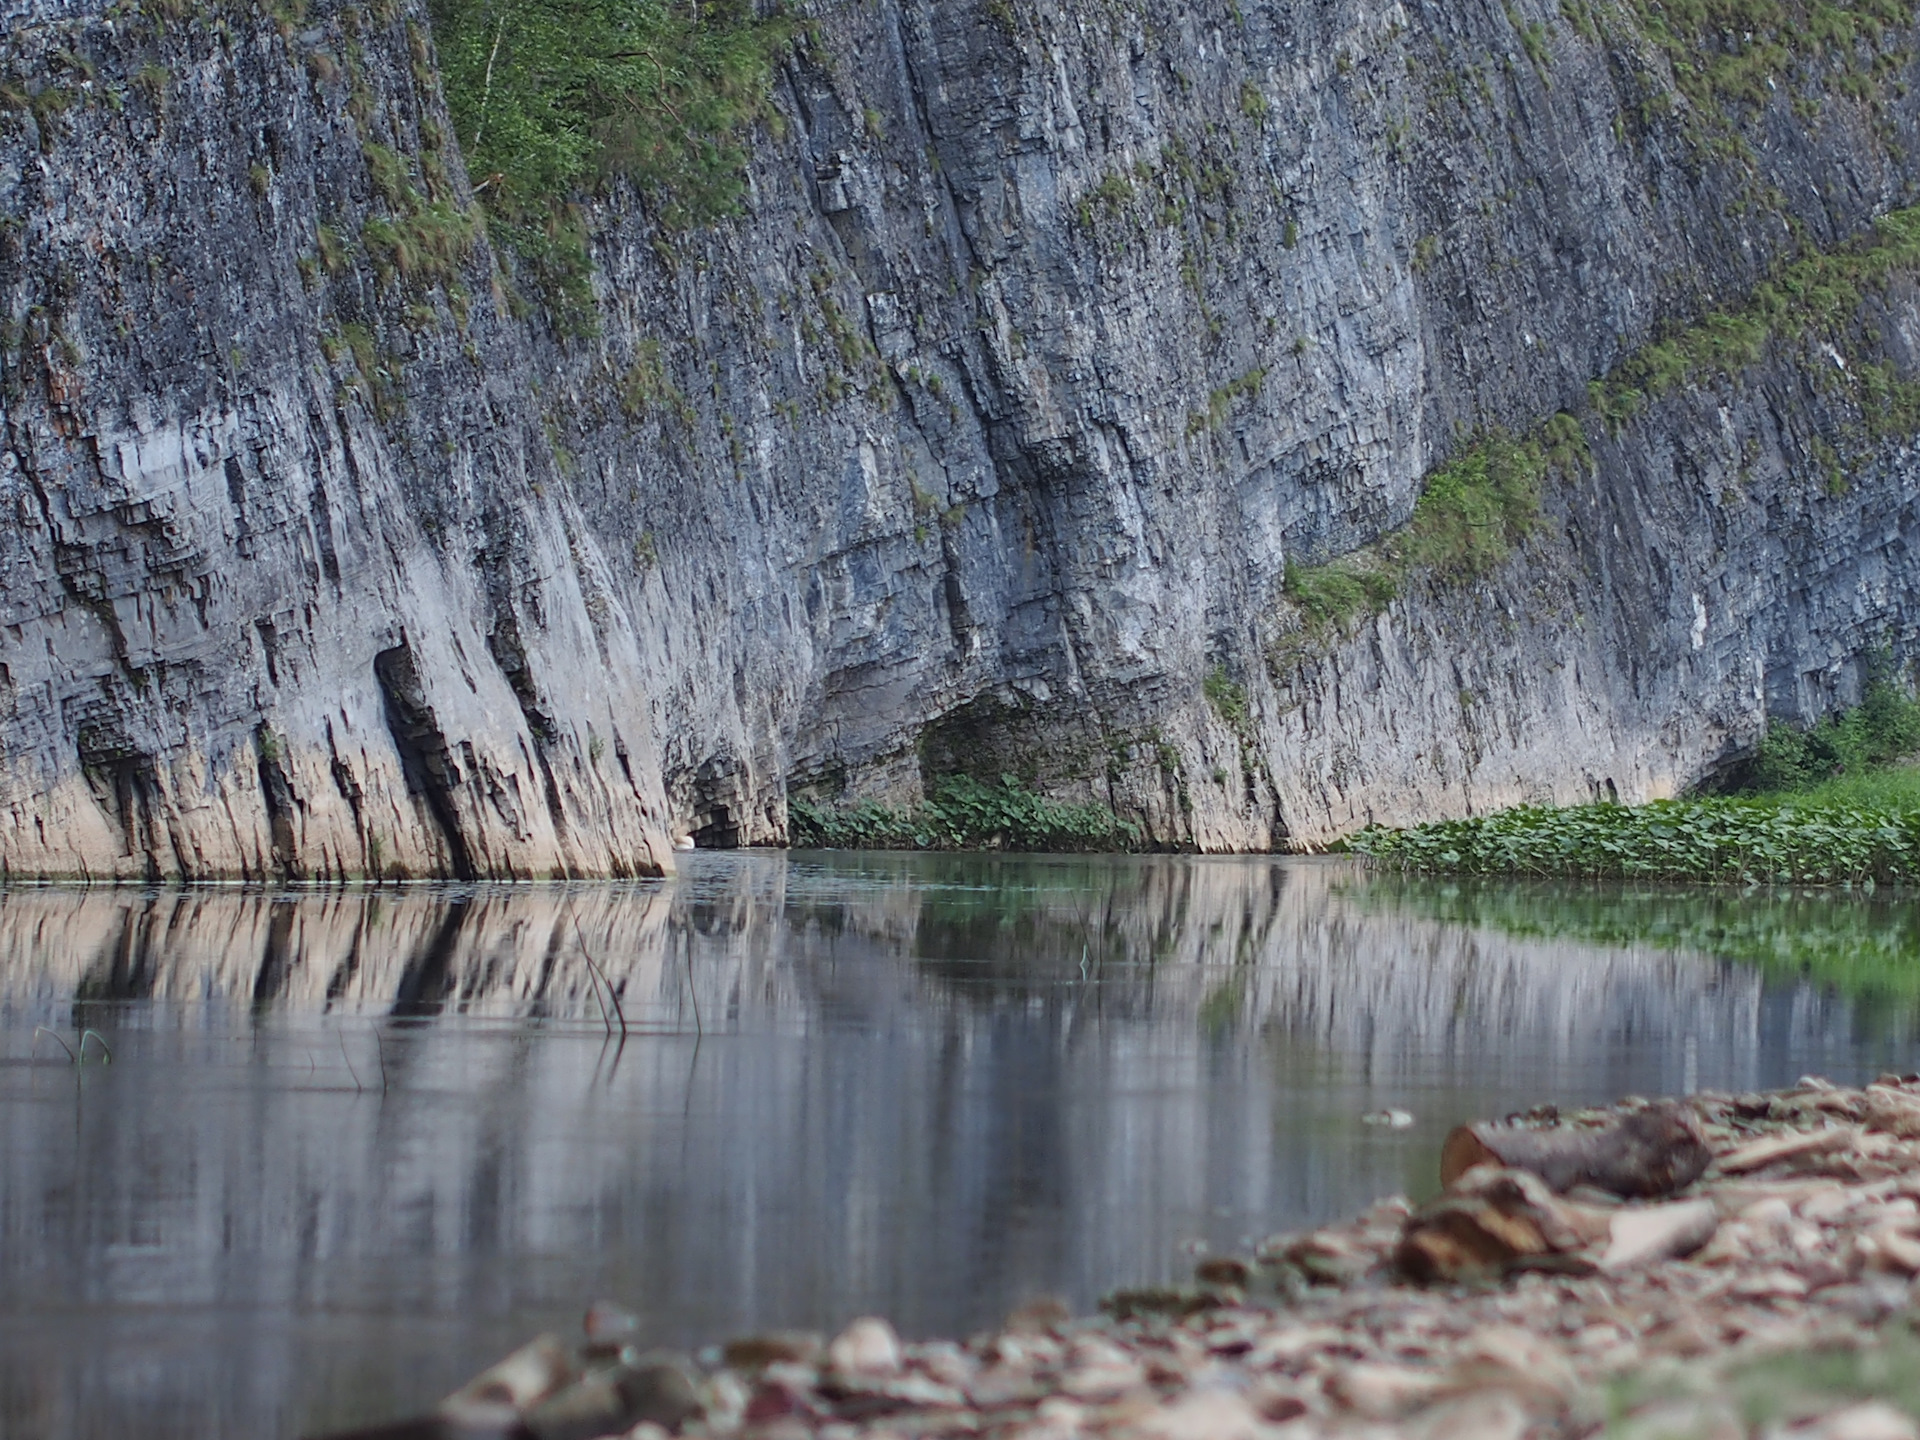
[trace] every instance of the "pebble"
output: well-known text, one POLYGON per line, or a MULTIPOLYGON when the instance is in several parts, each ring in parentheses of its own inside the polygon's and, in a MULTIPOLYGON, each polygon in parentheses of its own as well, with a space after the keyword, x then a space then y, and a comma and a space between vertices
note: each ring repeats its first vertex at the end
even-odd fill
MULTIPOLYGON (((1346 1222, 1200 1258, 1193 1288, 1133 1291, 1104 1318, 1074 1319, 1057 1299, 1024 1304, 999 1331, 966 1342, 906 1343, 879 1317, 857 1319, 829 1342, 806 1332, 770 1332, 703 1352, 698 1370, 631 1353, 639 1322, 615 1304, 594 1305, 579 1350, 542 1336, 449 1397, 437 1422, 584 1440, 597 1415, 621 1414, 627 1440, 665 1440, 670 1433, 759 1440, 1557 1440, 1920 1440, 1913 1417, 1860 1393, 1797 1393, 1775 1421, 1749 1428, 1732 1385, 1775 1368, 1774 1357, 1904 1335, 1920 1260, 1920 1081, 1887 1078, 1864 1091, 1808 1081, 1781 1095, 1697 1096, 1689 1103, 1714 1160, 1707 1172, 1664 1203, 1627 1202, 1593 1189, 1557 1196, 1535 1175, 1483 1166, 1465 1171, 1437 1202, 1415 1209, 1396 1196, 1346 1222), (644 1372, 661 1387, 644 1406, 631 1379, 644 1372)), ((1540 1112, 1527 1123, 1600 1126, 1624 1112, 1540 1112)))
POLYGON ((863 1317, 852 1322, 827 1347, 826 1358, 829 1369, 848 1376, 892 1375, 901 1368, 901 1347, 896 1333, 886 1320, 874 1317, 863 1317))
POLYGON ((1882 1402, 1875 1401, 1852 1406, 1824 1418, 1804 1433, 1812 1440, 1920 1440, 1920 1429, 1912 1419, 1882 1402))
POLYGON ((1388 1108, 1366 1113, 1362 1118, 1363 1123, 1373 1126, 1395 1129, 1410 1128, 1415 1122, 1415 1117, 1407 1110, 1395 1108, 1388 1108))

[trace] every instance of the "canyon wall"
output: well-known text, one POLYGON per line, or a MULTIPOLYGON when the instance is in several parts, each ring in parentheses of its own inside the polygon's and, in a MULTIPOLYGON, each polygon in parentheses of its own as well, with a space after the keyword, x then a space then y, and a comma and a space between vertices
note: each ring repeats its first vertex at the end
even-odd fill
POLYGON ((0 862, 11 875, 645 874, 671 865, 670 832, 719 846, 784 840, 788 799, 912 801, 945 773, 1012 774, 1053 795, 1108 803, 1166 846, 1312 848, 1354 828, 1533 801, 1670 795, 1754 744, 1768 717, 1808 718, 1856 696, 1865 656, 1916 637, 1913 423, 1885 396, 1912 377, 1920 311, 1909 271, 1892 266, 1842 313, 1787 314, 1751 354, 1614 407, 1589 389, 1664 339, 1734 310, 1796 256, 1848 252, 1918 197, 1920 128, 1911 24, 1804 34, 1701 76, 1686 61, 1748 40, 1665 34, 1628 3, 1174 5, 1167 0, 820 0, 779 69, 737 217, 669 230, 621 183, 585 205, 595 264, 592 324, 558 333, 478 216, 446 118, 426 15, 401 6, 183 13, 13 0, 0 155, 5 535, 0 582, 0 862), (1287 581, 1404 527, 1431 472, 1493 429, 1524 435, 1566 411, 1583 440, 1545 475, 1542 521, 1496 566, 1405 570, 1392 600, 1325 623, 1287 581))

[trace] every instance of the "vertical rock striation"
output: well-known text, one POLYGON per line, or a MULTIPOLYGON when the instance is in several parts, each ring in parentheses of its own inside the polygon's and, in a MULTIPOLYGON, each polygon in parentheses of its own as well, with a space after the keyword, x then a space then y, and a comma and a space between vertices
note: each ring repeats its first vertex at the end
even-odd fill
POLYGON ((1914 283, 1897 265, 1844 304, 1789 295, 1763 341, 1729 360, 1631 387, 1658 342, 1739 307, 1794 256, 1846 250, 1920 195, 1913 27, 1866 21, 1695 75, 1676 61, 1746 46, 1737 34, 1674 35, 1637 3, 1104 5, 1088 0, 819 0, 775 85, 782 127, 755 136, 742 214, 698 231, 667 231, 618 183, 593 201, 596 333, 556 337, 479 224, 439 98, 424 15, 396 6, 183 17, 40 0, 16 11, 0 137, 0 318, 6 322, 0 628, 0 861, 11 874, 608 873, 659 869, 669 822, 714 845, 782 840, 788 796, 911 799, 945 772, 1014 773, 1048 792, 1109 803, 1167 844, 1234 849, 1318 844, 1356 826, 1533 800, 1672 794, 1756 740, 1767 717, 1813 715, 1855 694, 1863 656, 1915 640, 1914 283), (1404 568, 1392 599, 1328 619, 1287 576, 1379 544, 1409 521, 1427 475, 1489 429, 1525 434, 1564 411, 1580 440, 1546 476, 1542 522, 1498 565, 1404 568))
POLYGON ((188 19, 117 8, 15 15, 0 186, 0 285, 7 323, 0 499, 9 520, 0 543, 0 868, 13 875, 331 877, 379 873, 470 877, 659 872, 669 852, 638 639, 544 433, 528 356, 472 219, 418 20, 343 8, 309 22, 244 10, 188 19))

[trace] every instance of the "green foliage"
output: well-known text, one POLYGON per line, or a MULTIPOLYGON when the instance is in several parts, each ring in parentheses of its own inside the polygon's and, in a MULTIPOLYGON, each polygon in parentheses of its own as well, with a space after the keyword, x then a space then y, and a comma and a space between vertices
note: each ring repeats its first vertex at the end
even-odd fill
POLYGON ((397 363, 391 362, 381 354, 371 330, 363 324, 349 323, 322 337, 321 345, 330 363, 337 363, 343 354, 351 356, 355 372, 347 384, 361 392, 377 418, 384 422, 399 414, 402 402, 397 363))
POLYGON ((1363 555, 1344 557, 1320 566, 1286 565, 1282 592, 1298 607, 1308 631, 1317 636, 1331 628, 1348 629, 1356 618, 1383 610, 1398 592, 1398 581, 1393 570, 1369 563, 1373 557, 1363 555))
POLYGON ((1229 416, 1235 403, 1242 398, 1251 399, 1259 394, 1268 371, 1263 367, 1251 370, 1210 392, 1206 412, 1191 412, 1186 423, 1186 434, 1189 438, 1207 431, 1220 428, 1229 416))
POLYGON ((669 410, 690 427, 697 418, 687 397, 675 385, 665 366, 659 342, 648 338, 636 347, 634 359, 618 385, 618 397, 621 410, 630 421, 640 422, 661 409, 669 410))
POLYGON ((1797 67, 1838 70, 1841 84, 1872 67, 1881 40, 1889 29, 1912 24, 1912 6, 1899 0, 1627 0, 1627 5, 1643 33, 1666 53, 1676 85, 1701 116, 1716 121, 1730 104, 1764 107, 1797 67))
POLYGON ((1859 779, 1875 769, 1920 751, 1920 703, 1890 679, 1883 661, 1871 673, 1859 706, 1804 729, 1776 722, 1770 726, 1755 758, 1742 780, 1744 788, 1762 792, 1797 792, 1842 776, 1859 779))
POLYGON ((1248 697, 1244 687, 1233 682, 1224 667, 1215 666, 1203 680, 1203 693, 1213 711, 1238 734, 1244 737, 1251 728, 1251 713, 1248 697))
POLYGON ((1857 807, 1920 811, 1920 765, 1900 763, 1881 768, 1850 772, 1794 791, 1793 798, 1803 805, 1839 804, 1857 807))
POLYGON ((626 176, 648 195, 669 225, 699 224, 732 211, 743 188, 743 132, 770 113, 768 97, 774 59, 793 31, 785 18, 760 19, 746 0, 432 0, 430 7, 449 107, 475 183, 491 213, 521 229, 539 229, 548 211, 577 191, 612 175, 626 176))
POLYGON ((1300 611, 1307 636, 1317 639, 1331 629, 1348 630, 1355 619, 1384 610, 1413 573, 1430 573, 1450 582, 1471 581, 1492 571, 1538 526, 1543 479, 1551 467, 1570 469, 1591 463, 1583 430, 1576 418, 1564 414, 1553 417, 1532 436, 1521 440, 1500 429, 1483 433, 1427 478, 1408 525, 1378 544, 1318 566, 1287 565, 1282 590, 1300 611))
POLYGON ((1399 544, 1401 562, 1430 569, 1449 579, 1470 579, 1487 573, 1537 526, 1542 482, 1548 462, 1539 440, 1518 440, 1496 429, 1430 476, 1399 544))
POLYGON ((556 204, 527 225, 502 221, 495 232, 503 235, 519 258, 527 278, 546 301, 550 320, 561 335, 583 336, 593 334, 597 327, 586 220, 578 205, 556 204))
POLYGON ((1562 16, 1582 38, 1590 42, 1597 42, 1600 37, 1598 23, 1589 0, 1560 0, 1560 8, 1562 16))
POLYGON ((1136 197, 1134 182, 1122 171, 1107 172, 1097 184, 1083 193, 1076 208, 1077 217, 1083 227, 1091 227, 1098 212, 1113 213, 1121 210, 1136 197))
POLYGON ((349 258, 346 243, 335 229, 323 224, 316 229, 316 246, 319 263, 328 276, 337 276, 348 268, 349 258))
POLYGON ((130 82, 132 88, 145 99, 158 118, 164 120, 167 110, 171 76, 166 67, 150 62, 135 72, 130 82))
POLYGON ((452 279, 470 251, 474 235, 472 216, 445 201, 427 202, 414 195, 413 202, 398 219, 371 218, 362 227, 362 241, 383 282, 398 279, 411 283, 444 283, 452 279))
POLYGON ((1434 873, 1825 884, 1920 880, 1920 769, 1887 769, 1889 763, 1920 752, 1920 702, 1893 681, 1885 657, 1873 661, 1861 705, 1806 730, 1776 724, 1770 728, 1755 758, 1733 781, 1744 793, 1638 806, 1521 807, 1478 818, 1399 829, 1371 826, 1350 841, 1352 849, 1399 868, 1434 873))
POLYGON ((390 209, 397 211, 406 208, 413 191, 410 163, 392 148, 369 142, 362 145, 362 152, 376 193, 390 209))
POLYGON ((1606 804, 1562 808, 1527 806, 1476 818, 1397 829, 1370 827, 1349 841, 1352 849, 1390 866, 1431 873, 1755 883, 1849 884, 1920 879, 1920 813, 1838 804, 1803 804, 1775 799, 1716 798, 1628 807, 1606 804))
POLYGON ((1545 81, 1551 63, 1551 55, 1547 42, 1545 25, 1539 22, 1522 22, 1510 4, 1504 6, 1506 17, 1518 36, 1531 64, 1545 81))
MULTIPOLYGON (((1637 352, 1589 390, 1594 410, 1615 425, 1632 416, 1650 399, 1716 375, 1735 373, 1758 362, 1775 342, 1824 336, 1844 350, 1856 349, 1853 335, 1863 306, 1894 274, 1920 268, 1920 206, 1889 212, 1861 239, 1832 251, 1807 253, 1758 286, 1744 306, 1712 313, 1637 352)), ((1900 379, 1890 368, 1868 367, 1870 375, 1851 365, 1842 378, 1853 386, 1875 433, 1894 433, 1920 422, 1920 386, 1900 379)))
POLYGON ((851 807, 829 808, 796 797, 789 800, 791 843, 797 847, 941 850, 996 849, 1031 851, 1126 851, 1140 848, 1143 837, 1139 827, 1100 806, 1063 804, 1034 793, 1010 775, 993 786, 964 775, 943 779, 924 803, 908 811, 869 801, 851 807))

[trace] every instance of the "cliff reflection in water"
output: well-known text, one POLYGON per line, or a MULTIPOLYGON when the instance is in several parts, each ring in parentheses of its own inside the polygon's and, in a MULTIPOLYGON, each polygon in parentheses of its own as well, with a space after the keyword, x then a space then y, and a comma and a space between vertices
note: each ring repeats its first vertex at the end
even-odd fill
POLYGON ((1039 1290, 1087 1304, 1109 1287, 1182 1274, 1188 1237, 1224 1242, 1317 1221, 1428 1180, 1438 1139, 1457 1118, 1548 1100, 1782 1082, 1810 1069, 1857 1077, 1904 1053, 1905 1017, 1860 1039, 1848 1002, 1682 949, 1513 934, 1333 861, 698 855, 672 884, 311 894, 0 891, 0 1433, 257 1436, 387 1414, 428 1401, 538 1326, 570 1327, 585 1300, 606 1293, 640 1306, 653 1338, 690 1345, 756 1325, 829 1326, 866 1309, 889 1312, 911 1331, 965 1331, 1039 1290), (115 1063, 73 1071, 34 1026, 103 1031, 115 1063), (629 1041, 607 1042, 590 956, 620 994, 629 1041), (1391 1103, 1420 1117, 1403 1133, 1361 1126, 1360 1114, 1391 1103))

